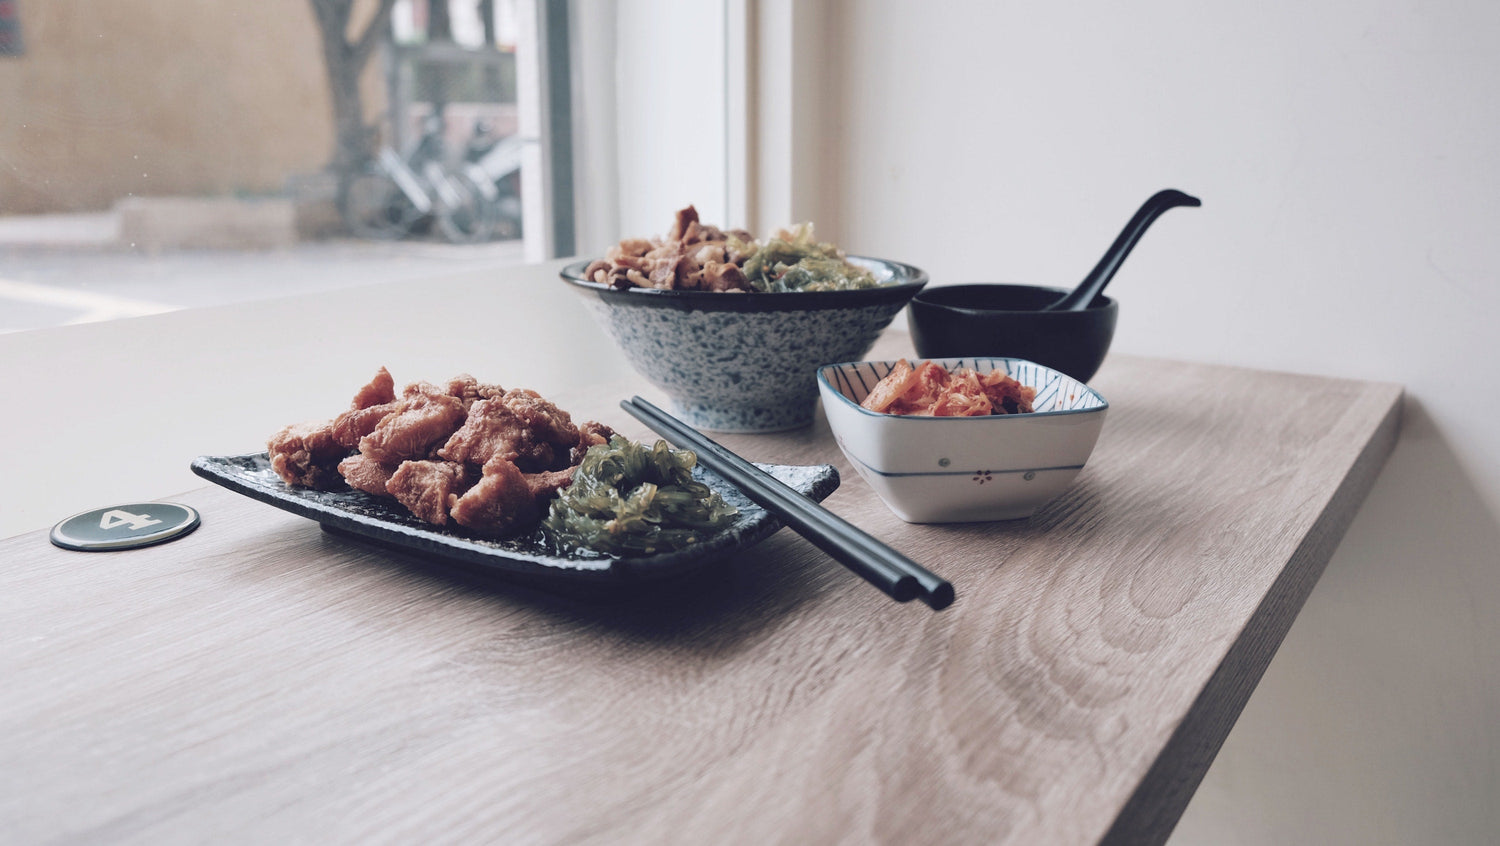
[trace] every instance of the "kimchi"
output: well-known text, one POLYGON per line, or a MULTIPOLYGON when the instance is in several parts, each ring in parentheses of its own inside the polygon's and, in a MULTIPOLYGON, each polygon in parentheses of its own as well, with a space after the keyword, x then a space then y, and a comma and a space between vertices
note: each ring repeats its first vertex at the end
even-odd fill
POLYGON ((981 374, 972 368, 960 367, 951 371, 932 361, 922 362, 914 369, 906 359, 901 359, 887 376, 877 383, 860 405, 871 412, 904 415, 969 417, 1032 412, 1036 389, 1024 385, 1001 370, 981 374))

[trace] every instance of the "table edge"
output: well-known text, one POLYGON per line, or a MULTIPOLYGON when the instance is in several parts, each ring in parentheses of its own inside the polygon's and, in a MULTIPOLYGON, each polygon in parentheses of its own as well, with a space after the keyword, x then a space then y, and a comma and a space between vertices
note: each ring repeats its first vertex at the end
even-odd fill
POLYGON ((1273 584, 1117 816, 1100 842, 1106 844, 1164 843, 1171 834, 1305 602, 1394 449, 1400 435, 1405 391, 1399 384, 1379 383, 1388 388, 1388 407, 1343 480, 1328 501, 1273 584))

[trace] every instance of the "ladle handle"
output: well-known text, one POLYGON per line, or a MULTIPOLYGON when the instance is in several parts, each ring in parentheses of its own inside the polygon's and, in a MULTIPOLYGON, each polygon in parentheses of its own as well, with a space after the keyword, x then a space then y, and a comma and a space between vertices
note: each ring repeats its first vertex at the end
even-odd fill
POLYGON ((1047 311, 1072 311, 1085 309, 1110 281, 1142 235, 1155 219, 1168 209, 1179 206, 1202 206, 1199 199, 1174 189, 1166 189, 1155 194, 1142 205, 1087 277, 1073 291, 1057 302, 1047 307, 1047 311))

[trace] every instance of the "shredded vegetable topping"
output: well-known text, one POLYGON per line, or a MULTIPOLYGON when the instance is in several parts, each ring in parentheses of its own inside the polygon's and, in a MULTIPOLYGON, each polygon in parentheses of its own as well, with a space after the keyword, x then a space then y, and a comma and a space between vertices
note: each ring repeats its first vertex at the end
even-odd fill
POLYGON ((743 266, 745 277, 758 292, 794 292, 852 290, 877 287, 878 283, 872 273, 847 261, 843 252, 835 244, 815 241, 812 223, 801 223, 789 230, 781 230, 773 237, 763 242, 753 242, 745 246, 754 250, 743 266))
POLYGON ((616 555, 636 555, 678 550, 702 539, 707 533, 728 526, 738 512, 709 487, 692 479, 691 471, 698 459, 692 451, 671 449, 663 439, 650 448, 616 435, 608 443, 590 447, 569 486, 559 491, 543 524, 545 529, 562 546, 589 548, 616 555))

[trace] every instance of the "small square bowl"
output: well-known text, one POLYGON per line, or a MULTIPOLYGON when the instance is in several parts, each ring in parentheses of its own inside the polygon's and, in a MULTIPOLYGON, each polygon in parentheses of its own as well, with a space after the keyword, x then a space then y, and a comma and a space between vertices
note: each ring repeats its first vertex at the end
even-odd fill
POLYGON ((1082 469, 1093 450, 1109 407, 1106 399, 1083 383, 1051 368, 1017 358, 970 358, 930 359, 948 369, 970 367, 982 374, 998 369, 1037 391, 1032 413, 966 417, 934 417, 872 413, 859 405, 878 381, 890 373, 897 361, 867 361, 825 365, 818 370, 818 387, 829 424, 840 447, 855 469, 899 518, 912 523, 972 522, 1026 518, 1066 490, 1082 469))

